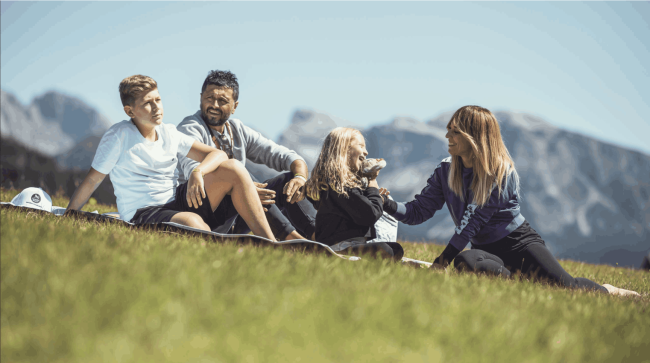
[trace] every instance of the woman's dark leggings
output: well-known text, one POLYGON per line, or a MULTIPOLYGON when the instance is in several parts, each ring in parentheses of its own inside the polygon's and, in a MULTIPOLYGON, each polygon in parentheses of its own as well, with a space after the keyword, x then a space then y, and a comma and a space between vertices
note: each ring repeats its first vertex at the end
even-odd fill
POLYGON ((455 269, 473 272, 483 272, 489 274, 509 277, 511 273, 517 271, 528 277, 569 288, 576 288, 592 290, 608 293, 606 288, 586 278, 574 278, 564 270, 557 260, 550 252, 537 232, 526 221, 517 229, 501 240, 485 245, 473 245, 473 249, 461 252, 454 260, 455 269))

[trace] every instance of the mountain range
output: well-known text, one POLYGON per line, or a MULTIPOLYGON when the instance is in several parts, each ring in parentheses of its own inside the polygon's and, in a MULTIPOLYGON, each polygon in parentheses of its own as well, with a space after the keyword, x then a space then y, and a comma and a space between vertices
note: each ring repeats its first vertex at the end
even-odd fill
MULTIPOLYGON (((541 235, 553 253, 560 257, 592 262, 636 266, 650 249, 650 156, 637 151, 626 149, 558 128, 540 118, 524 113, 502 111, 494 113, 500 124, 503 138, 514 160, 521 179, 522 199, 522 214, 541 235)), ((56 92, 49 92, 37 98, 28 106, 21 105, 12 94, 2 91, 2 135, 4 144, 7 137, 49 156, 60 169, 88 170, 101 135, 112 123, 78 99, 56 92)), ((453 113, 445 113, 425 122, 407 117, 398 117, 389 122, 364 129, 369 157, 386 158, 387 166, 379 175, 378 184, 389 189, 397 201, 409 201, 424 187, 427 179, 441 160, 448 156, 445 126, 453 113)), ((281 134, 277 142, 297 151, 313 167, 324 138, 333 127, 350 125, 346 120, 313 110, 296 110, 288 127, 281 134)), ((453 233, 453 222, 444 207, 431 220, 418 226, 400 225, 398 237, 407 240, 446 243, 453 233)), ((264 166, 247 162, 247 168, 262 180, 277 174, 264 166)), ((11 171, 5 170, 5 148, 3 144, 3 187, 11 171)))
POLYGON ((50 91, 36 98, 27 106, 22 105, 15 96, 0 89, 0 127, 3 137, 12 138, 36 151, 52 156, 66 153, 87 137, 92 136, 101 137, 112 123, 90 106, 77 98, 54 91, 50 91))

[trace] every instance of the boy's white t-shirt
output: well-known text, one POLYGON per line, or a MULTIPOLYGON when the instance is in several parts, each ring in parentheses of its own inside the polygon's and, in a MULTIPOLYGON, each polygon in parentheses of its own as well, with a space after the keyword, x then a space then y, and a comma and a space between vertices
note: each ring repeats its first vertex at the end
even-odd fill
POLYGON ((174 125, 168 124, 156 125, 157 141, 152 142, 145 139, 131 120, 125 120, 114 125, 104 134, 100 142, 91 166, 100 173, 109 174, 114 188, 120 219, 127 221, 131 220, 139 208, 164 204, 174 200, 178 179, 177 165, 179 157, 185 157, 189 152, 195 139, 178 131, 174 125))

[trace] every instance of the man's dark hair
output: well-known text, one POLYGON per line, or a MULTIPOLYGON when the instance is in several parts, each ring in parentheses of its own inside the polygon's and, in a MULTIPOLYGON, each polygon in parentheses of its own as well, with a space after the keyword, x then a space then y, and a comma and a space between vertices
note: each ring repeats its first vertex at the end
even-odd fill
POLYGON ((206 88, 210 85, 216 85, 214 86, 229 88, 233 90, 233 95, 234 101, 238 101, 239 91, 239 87, 238 83, 237 78, 234 74, 229 71, 224 71, 214 70, 210 71, 203 84, 201 93, 205 92, 206 88))

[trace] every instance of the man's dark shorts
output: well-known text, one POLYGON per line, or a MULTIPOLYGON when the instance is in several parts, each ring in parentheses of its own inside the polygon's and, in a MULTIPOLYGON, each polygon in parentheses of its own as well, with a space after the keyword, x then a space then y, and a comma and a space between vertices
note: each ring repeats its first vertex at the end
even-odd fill
MULTIPOLYGON (((209 226, 211 230, 219 226, 225 222, 218 213, 214 213, 211 208, 209 200, 207 196, 202 199, 202 205, 197 208, 190 207, 187 202, 186 194, 187 190, 187 183, 183 183, 176 188, 175 200, 163 205, 151 206, 138 209, 130 222, 136 224, 145 224, 166 222, 170 222, 173 216, 182 212, 191 212, 200 216, 205 223, 209 226)), ((221 204, 232 204, 231 198, 224 198, 221 204)), ((229 209, 230 206, 224 205, 222 209, 229 209)))

